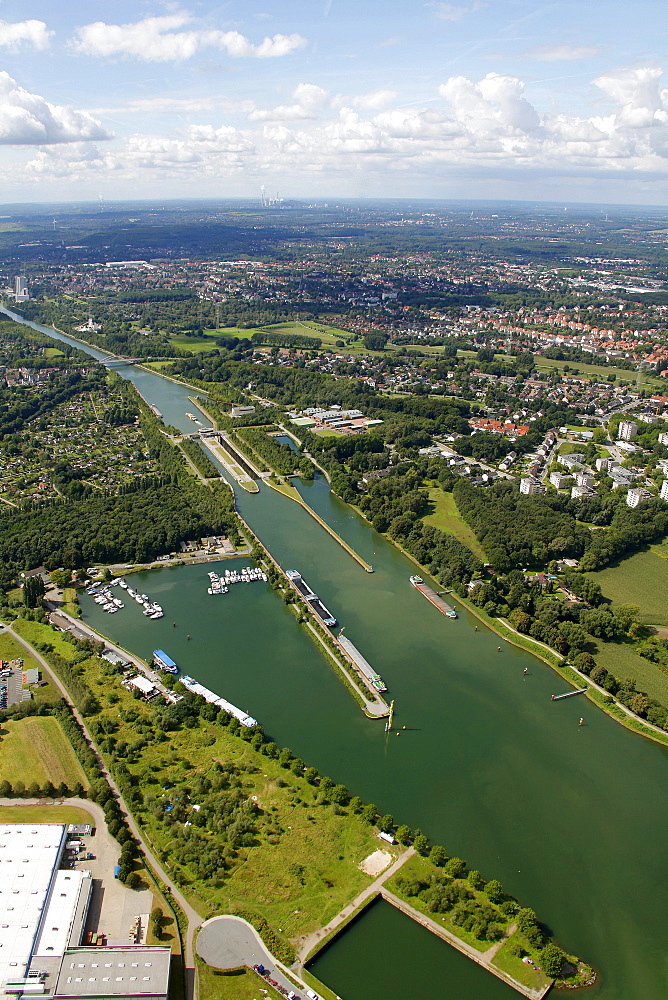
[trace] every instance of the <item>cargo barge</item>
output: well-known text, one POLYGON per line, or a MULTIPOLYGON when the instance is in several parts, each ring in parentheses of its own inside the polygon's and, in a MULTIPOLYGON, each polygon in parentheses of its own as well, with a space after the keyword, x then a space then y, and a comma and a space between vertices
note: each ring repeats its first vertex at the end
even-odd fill
POLYGON ((295 570, 286 570, 286 576, 297 592, 308 604, 314 613, 328 628, 332 628, 337 625, 337 621, 303 579, 300 573, 295 570))
POLYGON ((341 635, 336 637, 338 643, 344 652, 360 673, 367 684, 379 692, 383 692, 387 691, 387 687, 381 677, 371 666, 357 649, 351 641, 345 637, 341 635))
POLYGON ((231 715, 238 719, 241 724, 247 727, 251 727, 257 725, 257 720, 208 689, 196 681, 190 675, 183 675, 180 679, 186 688, 194 694, 202 696, 208 703, 213 704, 226 711, 231 715))
POLYGON ((457 612, 435 592, 432 588, 425 584, 420 576, 415 575, 410 577, 410 583, 421 593, 443 614, 451 618, 457 618, 457 612))

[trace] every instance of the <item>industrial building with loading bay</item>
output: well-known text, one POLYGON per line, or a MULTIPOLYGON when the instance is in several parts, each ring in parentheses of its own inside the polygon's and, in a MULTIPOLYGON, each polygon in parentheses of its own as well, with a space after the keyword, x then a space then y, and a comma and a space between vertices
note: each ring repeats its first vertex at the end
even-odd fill
POLYGON ((122 997, 126 1000, 167 1000, 171 948, 121 942, 98 946, 82 945, 94 881, 89 871, 67 867, 66 852, 72 835, 63 823, 0 823, 0 996, 34 996, 96 1000, 101 997, 122 997))

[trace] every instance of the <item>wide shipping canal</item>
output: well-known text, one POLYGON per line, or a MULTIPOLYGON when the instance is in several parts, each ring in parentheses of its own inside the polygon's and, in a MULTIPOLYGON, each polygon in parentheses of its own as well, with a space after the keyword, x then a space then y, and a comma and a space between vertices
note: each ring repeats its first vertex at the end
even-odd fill
MULTIPOLYGON (((414 566, 328 490, 322 477, 298 487, 307 502, 375 568, 367 575, 300 506, 263 486, 258 494, 237 493, 239 512, 285 568, 298 568, 386 683, 396 702, 395 726, 407 726, 399 735, 385 735, 382 723, 366 719, 288 611, 265 584, 240 585, 221 597, 208 597, 205 566, 192 566, 143 574, 139 588, 165 607, 163 620, 145 620, 134 607, 108 617, 89 600, 84 603, 85 618, 142 657, 162 646, 186 671, 256 717, 276 741, 400 821, 418 828, 503 886, 538 913, 561 944, 597 967, 601 977, 591 993, 601 1000, 665 1000, 668 981, 668 913, 665 907, 668 751, 625 730, 582 698, 553 703, 549 695, 567 690, 565 683, 538 659, 501 641, 464 612, 457 621, 446 619, 408 584, 414 566)), ((313 971, 346 1000, 398 1000, 408 995, 477 1000, 517 996, 512 990, 382 903, 348 929, 317 961, 313 971)), ((127 365, 119 370, 170 423, 190 433, 188 389, 127 365)), ((81 348, 80 343, 38 326, 44 332, 81 348)))

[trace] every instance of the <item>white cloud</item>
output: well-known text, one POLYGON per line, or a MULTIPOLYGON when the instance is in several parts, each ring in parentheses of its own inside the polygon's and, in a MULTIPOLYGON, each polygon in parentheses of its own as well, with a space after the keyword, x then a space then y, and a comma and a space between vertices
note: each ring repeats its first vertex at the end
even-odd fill
POLYGON ((562 61, 574 61, 592 58, 597 55, 600 50, 596 47, 586 46, 573 46, 562 44, 563 45, 542 46, 525 53, 527 57, 543 61, 551 62, 562 61))
POLYGON ((49 47, 50 38, 55 32, 48 30, 45 22, 31 19, 23 21, 11 23, 0 19, 0 46, 13 50, 17 50, 24 45, 32 46, 35 50, 43 50, 49 47))
POLYGON ((225 94, 181 97, 161 96, 132 99, 121 105, 114 105, 94 107, 89 109, 90 113, 102 115, 135 114, 168 114, 191 115, 195 113, 199 114, 203 112, 213 113, 217 111, 237 112, 246 114, 253 110, 255 106, 253 101, 249 99, 230 99, 225 94))
POLYGON ((100 140, 112 137, 97 120, 87 113, 68 106, 53 105, 40 95, 32 94, 23 88, 5 72, 0 71, 0 144, 22 144, 35 145, 72 142, 80 140, 100 140))
POLYGON ((355 107, 362 110, 371 111, 379 111, 384 109, 390 105, 398 95, 396 91, 386 89, 382 89, 359 95, 351 99, 350 103, 355 107))
POLYGON ((328 97, 328 92, 314 84, 300 83, 291 94, 295 102, 291 104, 279 105, 271 109, 255 108, 248 114, 249 121, 269 121, 314 119, 318 111, 323 107, 328 97))
POLYGON ((476 84, 462 76, 452 77, 439 88, 440 95, 448 101, 457 120, 465 124, 472 133, 493 135, 517 132, 529 132, 539 127, 539 118, 536 112, 523 96, 524 83, 516 77, 491 73, 476 84))
POLYGON ((106 174, 146 190, 161 181, 195 185, 209 177, 212 185, 233 177, 240 191, 273 176, 286 178, 294 191, 307 190, 309 177, 321 176, 331 190, 348 184, 352 177, 364 179, 390 192, 389 176, 403 174, 407 185, 439 184, 443 178, 527 183, 532 176, 560 184, 632 179, 649 184, 668 178, 668 90, 662 89, 660 72, 651 66, 610 72, 594 81, 596 89, 610 105, 602 110, 599 96, 594 113, 542 112, 527 99, 524 82, 515 76, 492 73, 477 81, 459 75, 448 78, 439 89, 441 103, 394 107, 389 97, 369 99, 369 94, 354 98, 333 97, 315 84, 302 83, 292 91, 291 102, 268 110, 256 109, 238 128, 217 119, 221 106, 201 113, 200 121, 168 136, 136 134, 105 148, 104 154, 87 143, 41 150, 27 167, 27 175, 36 178, 104 179, 106 174))
POLYGON ((276 34, 255 45, 239 32, 192 28, 180 31, 192 22, 192 18, 187 12, 148 18, 137 22, 119 25, 99 21, 78 28, 71 45, 77 53, 97 57, 132 57, 155 62, 180 61, 190 58, 203 48, 216 48, 235 58, 268 58, 284 56, 304 46, 307 40, 297 34, 276 34))
POLYGON ((458 22, 467 14, 477 11, 486 7, 488 4, 477 0, 473 4, 466 6, 460 6, 445 2, 430 2, 425 5, 433 10, 435 15, 438 20, 453 22, 458 22))

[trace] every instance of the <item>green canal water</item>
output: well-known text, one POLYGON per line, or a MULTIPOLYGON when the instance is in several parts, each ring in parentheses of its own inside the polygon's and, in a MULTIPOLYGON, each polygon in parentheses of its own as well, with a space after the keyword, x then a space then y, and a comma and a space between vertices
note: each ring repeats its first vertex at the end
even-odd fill
MULTIPOLYGON (((668 874, 666 847, 668 751, 626 731, 580 697, 553 704, 549 697, 568 688, 548 666, 501 641, 464 612, 456 621, 446 619, 408 584, 413 565, 331 493, 322 477, 298 487, 307 502, 375 567, 369 576, 297 504, 263 486, 257 495, 237 494, 239 511, 284 567, 298 569, 346 629, 346 634, 384 678, 395 701, 399 735, 385 735, 382 723, 366 720, 295 620, 268 587, 259 583, 237 585, 220 598, 207 596, 206 566, 191 566, 137 575, 138 587, 165 607, 165 619, 146 621, 135 604, 110 617, 89 600, 82 602, 86 620, 143 657, 162 646, 188 673, 258 718, 275 740, 395 818, 421 830, 534 908, 563 946, 585 957, 601 971, 592 993, 599 1000, 665 1000, 668 981, 666 886, 668 874)), ((509 997, 515 993, 383 903, 363 915, 314 962, 313 971, 347 1000, 432 996, 473 1000, 509 997)), ((175 425, 190 431, 188 390, 130 367, 120 371, 175 425)))

